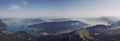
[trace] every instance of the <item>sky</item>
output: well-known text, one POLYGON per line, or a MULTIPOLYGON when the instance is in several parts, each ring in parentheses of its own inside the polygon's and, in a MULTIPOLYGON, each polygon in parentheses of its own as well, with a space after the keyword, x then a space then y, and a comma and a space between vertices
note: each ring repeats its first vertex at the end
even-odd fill
POLYGON ((107 16, 111 16, 120 17, 120 0, 0 0, 0 18, 34 18, 49 17, 56 17, 54 18, 60 17, 64 18, 65 17, 71 18, 84 17, 96 17, 107 16))

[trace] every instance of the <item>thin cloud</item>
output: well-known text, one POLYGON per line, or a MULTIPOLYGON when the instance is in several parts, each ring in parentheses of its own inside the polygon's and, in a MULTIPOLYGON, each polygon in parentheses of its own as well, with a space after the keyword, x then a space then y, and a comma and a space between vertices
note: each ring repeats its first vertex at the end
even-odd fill
POLYGON ((19 6, 15 5, 11 5, 8 9, 13 10, 20 10, 21 8, 19 6))
POLYGON ((23 2, 25 6, 26 5, 29 3, 26 1, 23 2))
POLYGON ((23 4, 26 5, 28 4, 27 0, 23 0, 23 4))

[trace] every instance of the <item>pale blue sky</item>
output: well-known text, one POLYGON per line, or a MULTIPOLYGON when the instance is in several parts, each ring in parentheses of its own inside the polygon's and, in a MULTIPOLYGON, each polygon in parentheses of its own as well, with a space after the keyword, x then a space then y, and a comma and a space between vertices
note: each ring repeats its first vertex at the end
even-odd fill
POLYGON ((14 18, 12 17, 19 18, 34 18, 49 17, 68 17, 72 18, 76 17, 74 18, 79 17, 93 17, 108 16, 114 16, 119 17, 120 15, 120 0, 0 0, 0 18, 9 18, 7 17, 11 18, 9 17, 14 18))

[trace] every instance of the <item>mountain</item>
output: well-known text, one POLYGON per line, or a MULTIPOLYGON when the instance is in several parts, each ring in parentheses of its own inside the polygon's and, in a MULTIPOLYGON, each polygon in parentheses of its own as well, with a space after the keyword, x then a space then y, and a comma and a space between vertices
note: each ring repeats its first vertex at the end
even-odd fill
POLYGON ((120 30, 119 28, 117 32, 116 29, 115 30, 111 30, 111 28, 115 28, 113 27, 104 25, 94 25, 96 26, 92 26, 87 28, 76 30, 72 32, 64 34, 58 35, 57 36, 53 35, 43 36, 38 38, 38 41, 120 41, 120 33, 118 34, 116 33, 120 31, 120 30), (116 32, 115 33, 115 31, 116 31, 116 32), (111 35, 111 33, 112 33, 112 34, 111 35))
POLYGON ((64 31, 64 30, 76 30, 80 28, 84 28, 84 26, 87 26, 87 24, 84 23, 79 21, 62 21, 62 22, 47 22, 47 23, 34 24, 34 25, 31 25, 27 27, 32 29, 33 31, 34 29, 38 31, 35 31, 39 33, 39 32, 46 32, 46 33, 56 33, 56 32, 64 31), (37 29, 38 29, 38 30, 37 29))
MULTIPOLYGON (((0 20, 0 41, 36 41, 36 37, 33 36, 29 34, 24 31, 19 31, 15 33, 13 33, 7 30, 6 26, 7 28, 7 25, 6 24, 1 21, 3 20, 0 20)), ((13 30, 14 30, 14 29, 13 28, 13 30)))
POLYGON ((96 33, 102 33, 102 34, 106 31, 111 28, 110 26, 102 25, 96 25, 94 26, 93 26, 86 28, 91 34, 92 35, 94 35, 96 33))
POLYGON ((101 16, 103 17, 98 18, 104 20, 104 21, 108 21, 115 22, 120 20, 118 17, 111 17, 107 16, 109 17, 105 16, 101 16))
POLYGON ((61 19, 24 19, 26 20, 22 19, 12 19, 4 21, 5 20, 0 20, 0 41, 120 41, 120 22, 119 20, 115 20, 114 18, 107 17, 103 18, 105 17, 101 18, 93 18, 77 20, 61 19), (91 22, 95 22, 96 24, 95 25, 87 26, 89 25, 88 23, 91 22), (23 29, 21 30, 13 29, 13 27, 16 28, 22 27, 23 29), (110 25, 101 24, 101 23, 101 22, 109 24, 110 25), (13 32, 9 32, 11 31, 7 29, 11 28, 11 30, 15 31, 13 32), (34 35, 40 35, 36 37, 34 35), (98 24, 96 23, 100 23, 100 24, 98 24), (39 34, 34 34, 37 33, 39 34), (33 33, 34 32, 36 33, 33 33))
MULTIPOLYGON (((77 30, 69 33, 63 34, 57 36, 44 36, 44 37, 39 37, 38 41, 40 41, 41 39, 45 39, 45 41, 50 41, 51 40, 51 41, 97 41, 96 39, 96 37, 98 37, 98 36, 96 36, 99 33, 100 33, 99 30, 102 31, 103 29, 110 28, 104 25, 95 25, 95 26, 92 26, 84 29, 77 30), (57 40, 54 40, 54 39, 57 39, 57 40), (48 39, 48 40, 46 40, 46 39, 48 39), (95 36, 96 36, 96 37, 95 36), (47 37, 47 38, 46 38, 47 37)), ((99 38, 97 38, 98 40, 99 38)), ((44 40, 43 41, 44 41, 44 40)), ((99 40, 98 41, 99 41, 99 40)))
POLYGON ((48 22, 42 19, 36 18, 34 19, 23 19, 22 21, 26 23, 41 23, 48 22))
POLYGON ((120 40, 119 36, 120 38, 120 32, 119 34, 120 28, 118 27, 114 27, 110 25, 106 26, 107 25, 97 25, 93 26, 86 28, 89 32, 90 36, 91 36, 95 39, 97 40, 95 41, 120 41, 119 38, 120 40))
POLYGON ((95 39, 89 35, 89 32, 85 29, 81 29, 83 30, 77 30, 70 33, 63 34, 56 36, 52 35, 46 36, 42 36, 37 39, 37 41, 95 41, 95 39))
POLYGON ((117 21, 113 23, 110 24, 114 27, 119 26, 120 26, 120 20, 118 21, 117 21))
POLYGON ((118 21, 117 20, 116 25, 120 26, 120 21, 118 21))
POLYGON ((18 31, 18 32, 10 34, 8 34, 0 33, 0 41, 36 41, 36 37, 32 36, 29 34, 28 34, 24 31, 18 31))
POLYGON ((1 21, 3 20, 0 20, 0 31, 6 30, 6 24, 1 21))

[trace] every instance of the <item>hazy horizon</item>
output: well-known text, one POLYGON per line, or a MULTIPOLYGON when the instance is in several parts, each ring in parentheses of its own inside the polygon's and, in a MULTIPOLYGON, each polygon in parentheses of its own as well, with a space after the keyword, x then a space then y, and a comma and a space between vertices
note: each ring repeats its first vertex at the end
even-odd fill
POLYGON ((53 18, 51 17, 56 18, 71 18, 86 17, 95 17, 108 16, 112 16, 119 17, 120 15, 120 7, 119 9, 120 5, 120 1, 118 0, 0 0, 0 18, 38 18, 49 17, 53 18))

